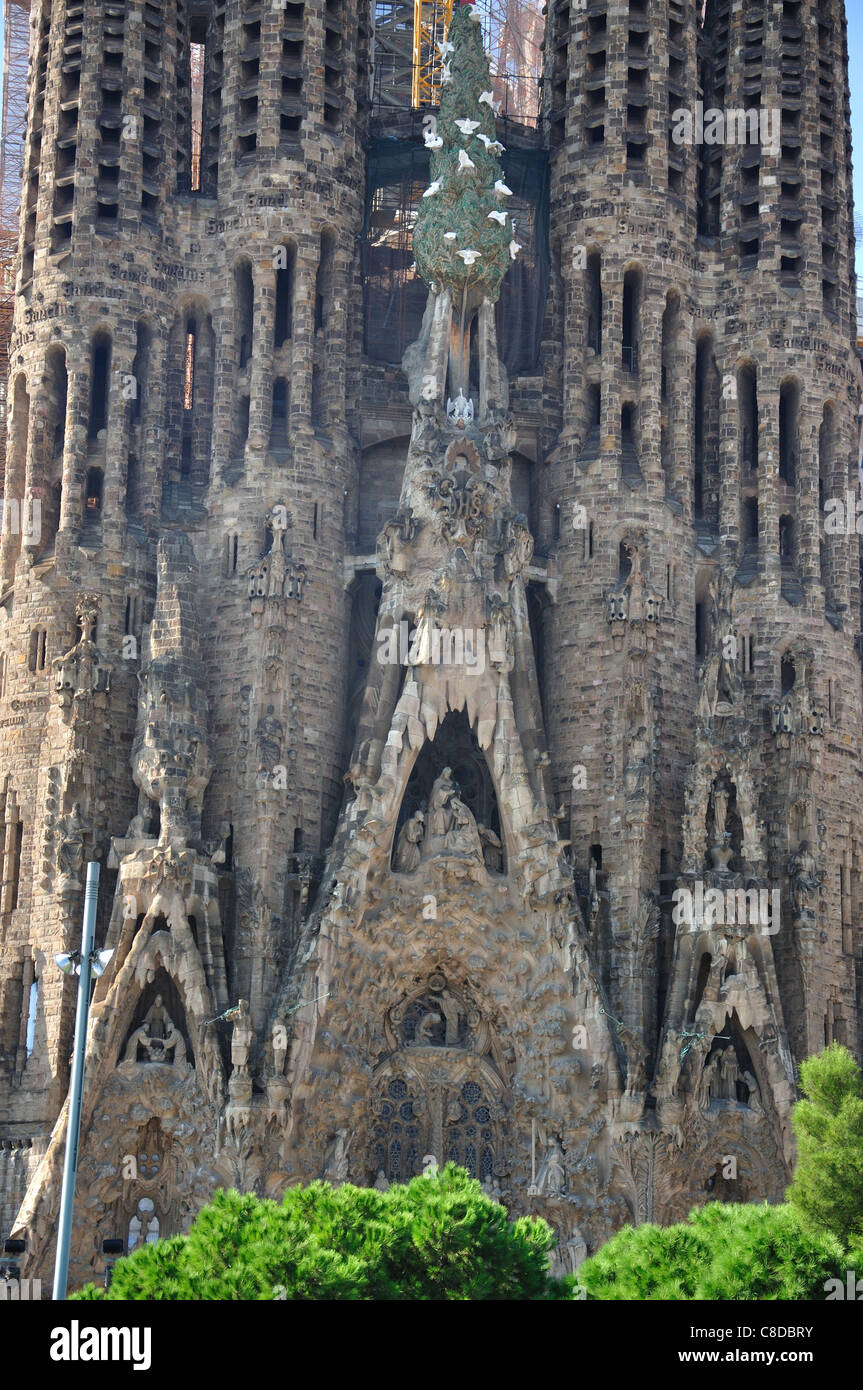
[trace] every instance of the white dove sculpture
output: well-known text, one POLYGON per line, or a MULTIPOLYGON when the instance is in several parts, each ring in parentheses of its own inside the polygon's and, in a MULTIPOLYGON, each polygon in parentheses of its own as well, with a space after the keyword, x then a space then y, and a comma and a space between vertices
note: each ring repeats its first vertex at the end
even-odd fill
POLYGON ((493 151, 496 153, 503 153, 506 149, 499 141, 493 140, 488 136, 481 132, 477 132, 476 138, 482 142, 486 150, 493 151))
POLYGON ((488 219, 497 221, 501 226, 505 226, 508 214, 504 212, 495 210, 488 213, 488 219))
POLYGON ((512 196, 512 191, 501 179, 497 179, 494 185, 494 189, 500 196, 512 196))
POLYGON ((454 53, 454 46, 449 40, 444 40, 437 45, 441 57, 446 58, 448 54, 454 53))
POLYGON ((424 192, 422 196, 425 198, 434 196, 439 192, 442 185, 440 180, 434 180, 424 192))
POLYGON ((494 96, 492 91, 483 91, 478 98, 478 102, 481 104, 488 104, 493 110, 494 106, 494 96))
POLYGON ((480 258, 481 253, 472 249, 463 249, 457 253, 464 261, 467 267, 471 266, 480 258))
POLYGON ((517 257, 522 247, 514 238, 509 245, 509 252, 512 260, 514 261, 517 257))
POLYGON ((456 119, 454 123, 464 136, 470 136, 480 125, 480 121, 474 121, 466 118, 456 119))
POLYGON ((443 234, 445 240, 453 240, 457 239, 457 233, 453 231, 449 231, 443 234))
POLYGON ((465 172, 469 169, 475 169, 476 167, 474 163, 464 149, 460 149, 458 153, 459 165, 459 172, 465 172))
POLYGON ((481 21, 481 16, 479 10, 474 6, 470 6, 469 11, 470 18, 473 22, 480 23, 481 21))
POLYGON ((424 141, 426 148, 433 149, 441 148, 443 144, 443 138, 432 132, 427 132, 424 138, 424 141))

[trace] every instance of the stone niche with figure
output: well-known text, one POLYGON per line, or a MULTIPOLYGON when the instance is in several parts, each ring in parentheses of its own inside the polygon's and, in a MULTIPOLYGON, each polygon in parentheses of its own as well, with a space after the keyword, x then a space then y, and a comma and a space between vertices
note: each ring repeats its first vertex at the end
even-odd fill
POLYGON ((159 1064, 186 1071, 192 1062, 187 1037, 185 1013, 177 988, 164 970, 160 970, 156 978, 143 993, 135 1013, 120 1059, 120 1066, 159 1064))
POLYGON ((476 1009, 450 988, 442 972, 432 972, 422 992, 393 1008, 389 1014, 388 1040, 393 1048, 426 1049, 456 1048, 471 1049, 476 1045, 481 1016, 476 1009))
POLYGON ((448 715, 435 741, 424 746, 407 787, 395 839, 392 868, 400 874, 413 874, 425 863, 438 859, 460 860, 498 875, 505 873, 505 857, 493 780, 484 756, 473 740, 465 715, 448 715))

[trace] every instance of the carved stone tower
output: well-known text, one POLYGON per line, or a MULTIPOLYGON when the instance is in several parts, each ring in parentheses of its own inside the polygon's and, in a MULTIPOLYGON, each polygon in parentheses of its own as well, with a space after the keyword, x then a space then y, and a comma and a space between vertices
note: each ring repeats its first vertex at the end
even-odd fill
POLYGON ((543 1214, 558 1231, 560 1268, 572 1268, 624 1221, 676 1219, 698 1200, 781 1197, 793 1160, 789 1123, 798 1060, 835 1037, 860 1053, 860 553, 853 513, 858 402, 845 29, 842 0, 788 0, 781 6, 686 0, 549 1, 538 121, 486 57, 491 5, 455 5, 425 111, 411 111, 385 44, 412 5, 379 5, 374 45, 366 8, 336 0, 35 4, 0 573, 0 1232, 27 1232, 26 1274, 48 1269, 62 1163, 74 994, 51 954, 78 945, 85 861, 102 862, 98 941, 116 953, 93 999, 72 1274, 92 1277, 104 1238, 151 1239, 183 1229, 217 1185, 276 1195, 294 1181, 395 1182, 454 1158, 516 1212, 543 1214))

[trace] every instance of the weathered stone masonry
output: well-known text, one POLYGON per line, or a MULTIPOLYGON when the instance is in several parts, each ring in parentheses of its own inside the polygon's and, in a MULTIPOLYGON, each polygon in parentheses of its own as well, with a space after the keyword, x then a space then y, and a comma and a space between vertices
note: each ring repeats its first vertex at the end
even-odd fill
POLYGON ((561 1267, 573 1267, 625 1220, 672 1220, 707 1197, 779 1198, 793 1162, 789 1120, 799 1059, 835 1038, 861 1052, 860 555, 858 534, 824 531, 825 504, 857 488, 857 363, 845 19, 841 0, 735 4, 664 0, 548 4, 541 129, 498 121, 498 139, 549 157, 551 273, 538 371, 504 379, 490 305, 476 309, 467 417, 456 409, 448 292, 441 282, 403 370, 364 357, 361 260, 368 146, 381 134, 417 140, 417 122, 369 108, 369 12, 344 0, 282 4, 44 0, 35 6, 4 498, 42 506, 38 537, 6 525, 0 548, 0 1232, 27 1231, 26 1274, 44 1274, 52 1257, 75 994, 51 954, 78 944, 85 860, 102 862, 98 940, 116 953, 97 989, 91 1025, 73 1271, 79 1281, 101 1270, 101 1239, 180 1231, 219 1184, 275 1195, 296 1180, 396 1181, 452 1155, 517 1212, 543 1213, 558 1230, 561 1267), (489 657, 482 674, 378 662, 382 638, 401 623, 482 632, 489 657), (675 924, 673 894, 779 889, 778 922, 675 924), (775 114, 775 143, 675 143, 674 114, 697 107, 775 114))

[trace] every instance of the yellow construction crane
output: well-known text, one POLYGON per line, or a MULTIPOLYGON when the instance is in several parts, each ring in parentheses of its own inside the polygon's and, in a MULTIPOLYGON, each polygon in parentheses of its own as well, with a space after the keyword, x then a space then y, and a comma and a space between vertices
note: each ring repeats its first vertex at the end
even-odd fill
POLYGON ((414 108, 438 104, 444 63, 438 45, 445 41, 453 11, 453 0, 414 0, 412 94, 412 104, 414 108))

